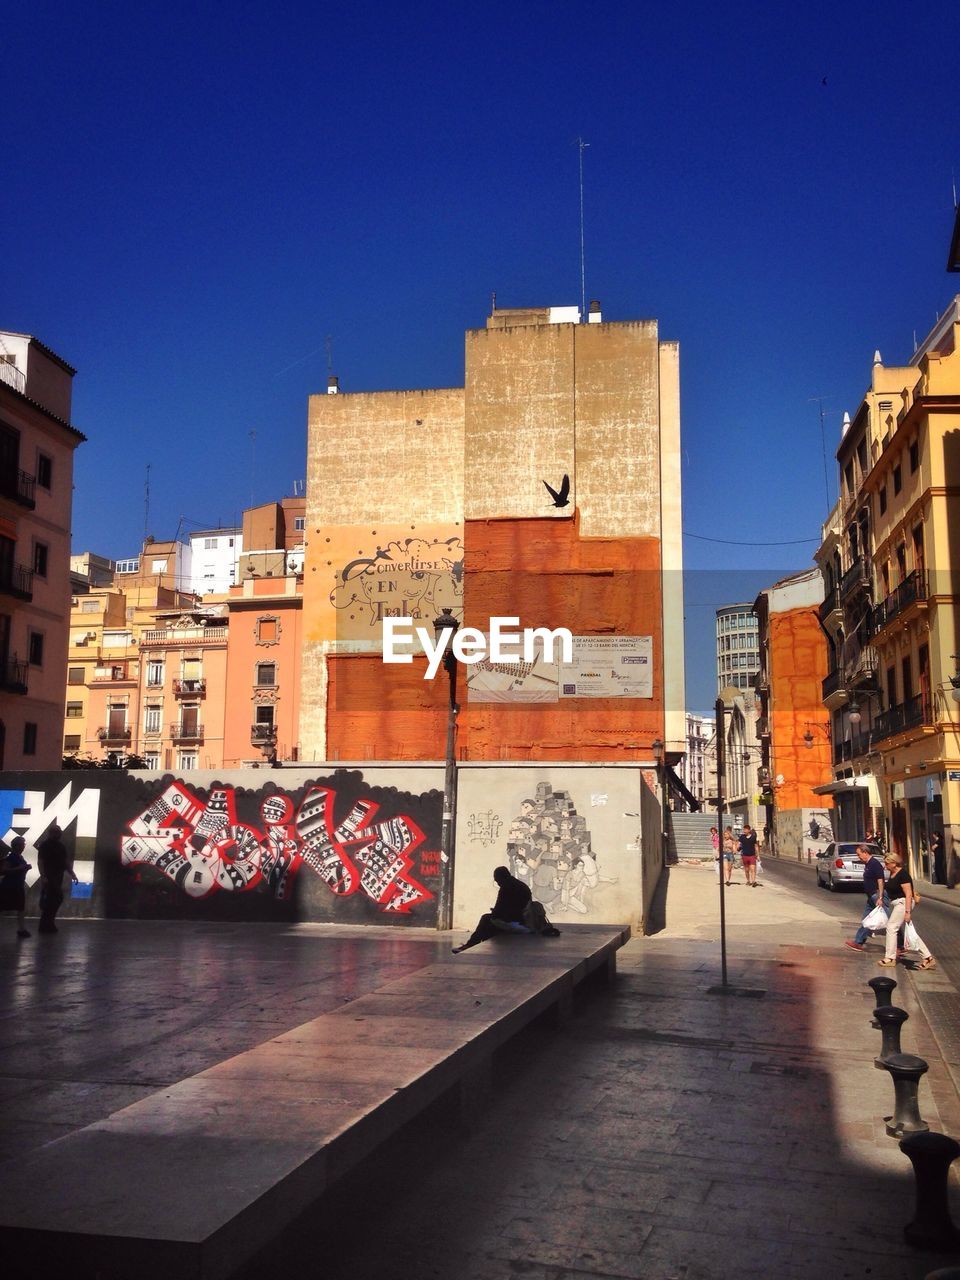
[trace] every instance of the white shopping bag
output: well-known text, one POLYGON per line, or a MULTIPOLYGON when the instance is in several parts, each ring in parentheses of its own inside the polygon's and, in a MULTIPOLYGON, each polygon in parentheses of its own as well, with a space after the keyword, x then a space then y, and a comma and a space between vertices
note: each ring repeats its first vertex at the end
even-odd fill
POLYGON ((862 927, 870 931, 874 932, 882 930, 886 928, 888 917, 887 912, 883 909, 882 905, 877 905, 873 909, 862 921, 862 927))
POLYGON ((907 951, 919 951, 919 938, 916 930, 911 921, 907 921, 904 926, 904 946, 907 951))

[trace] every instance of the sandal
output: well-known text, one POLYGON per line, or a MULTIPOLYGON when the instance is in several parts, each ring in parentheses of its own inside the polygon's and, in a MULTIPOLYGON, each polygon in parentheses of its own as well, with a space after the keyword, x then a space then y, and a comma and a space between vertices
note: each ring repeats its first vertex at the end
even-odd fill
POLYGON ((917 968, 925 970, 932 969, 937 967, 937 962, 933 956, 929 956, 918 965, 917 968))
POLYGON ((895 966, 896 962, 896 959, 888 959, 884 958, 877 962, 879 965, 884 967, 895 966))

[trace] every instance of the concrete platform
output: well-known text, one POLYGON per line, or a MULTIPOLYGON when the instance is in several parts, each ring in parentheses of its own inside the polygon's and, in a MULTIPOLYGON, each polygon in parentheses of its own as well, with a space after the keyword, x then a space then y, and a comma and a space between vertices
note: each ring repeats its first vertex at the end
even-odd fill
POLYGON ((571 925, 559 939, 500 937, 458 957, 442 956, 343 1005, 150 1094, 74 1132, 0 1166, 0 1249, 6 1269, 46 1275, 61 1267, 73 1277, 95 1276, 100 1280, 178 1276, 207 1280, 228 1276, 323 1196, 323 1192, 414 1117, 451 1089, 482 1090, 492 1056, 505 1042, 550 1008, 565 1013, 576 987, 593 972, 615 972, 616 952, 629 938, 629 930, 571 925))

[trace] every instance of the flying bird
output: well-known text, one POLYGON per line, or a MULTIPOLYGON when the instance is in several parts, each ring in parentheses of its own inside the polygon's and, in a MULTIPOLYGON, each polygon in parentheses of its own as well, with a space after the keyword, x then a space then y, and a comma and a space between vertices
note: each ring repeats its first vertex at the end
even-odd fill
POLYGON ((555 490, 548 482, 544 481, 543 482, 553 500, 553 506, 559 508, 569 505, 569 498, 570 482, 569 477, 566 473, 563 477, 559 491, 555 490))

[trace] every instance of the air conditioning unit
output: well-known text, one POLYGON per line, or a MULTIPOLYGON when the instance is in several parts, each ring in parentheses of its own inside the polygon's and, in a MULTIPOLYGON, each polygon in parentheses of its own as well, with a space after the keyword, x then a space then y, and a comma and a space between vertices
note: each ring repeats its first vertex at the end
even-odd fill
POLYGON ((86 637, 87 641, 96 639, 97 632, 93 631, 89 631, 86 633, 86 637))

